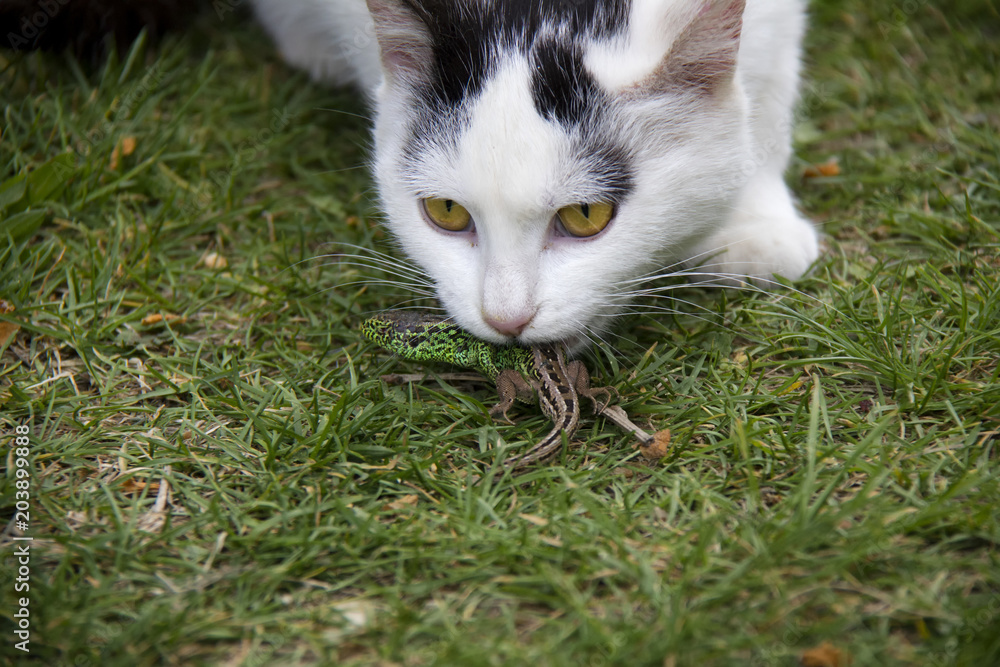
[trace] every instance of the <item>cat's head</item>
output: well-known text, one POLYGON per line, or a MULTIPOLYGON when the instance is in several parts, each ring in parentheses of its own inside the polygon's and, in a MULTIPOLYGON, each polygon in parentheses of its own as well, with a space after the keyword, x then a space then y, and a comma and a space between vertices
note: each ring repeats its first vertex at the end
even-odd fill
POLYGON ((477 336, 497 342, 582 341, 584 332, 602 330, 622 307, 628 281, 652 270, 722 223, 748 140, 746 103, 735 74, 744 1, 740 0, 367 0, 375 22, 385 76, 377 104, 375 171, 388 223, 407 254, 433 277, 440 301, 458 323, 477 336))

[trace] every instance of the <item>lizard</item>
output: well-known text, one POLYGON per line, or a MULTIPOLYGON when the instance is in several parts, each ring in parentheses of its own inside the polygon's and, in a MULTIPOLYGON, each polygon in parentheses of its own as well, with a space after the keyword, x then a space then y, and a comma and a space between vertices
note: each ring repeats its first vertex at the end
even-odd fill
POLYGON ((495 418, 500 415, 510 423, 507 413, 517 399, 531 403, 536 396, 544 414, 553 422, 552 430, 527 451, 505 461, 505 468, 518 469, 551 456, 562 444, 563 433, 570 439, 580 424, 580 396, 593 400, 595 412, 607 407, 612 392, 618 393, 611 387, 591 387, 589 374, 583 363, 577 360, 567 361, 565 347, 558 342, 529 347, 493 344, 476 338, 455 324, 426 313, 399 310, 379 314, 362 323, 361 331, 365 337, 382 347, 405 358, 416 361, 444 361, 476 371, 495 381, 499 402, 488 411, 495 418), (597 397, 606 399, 603 408, 597 397))

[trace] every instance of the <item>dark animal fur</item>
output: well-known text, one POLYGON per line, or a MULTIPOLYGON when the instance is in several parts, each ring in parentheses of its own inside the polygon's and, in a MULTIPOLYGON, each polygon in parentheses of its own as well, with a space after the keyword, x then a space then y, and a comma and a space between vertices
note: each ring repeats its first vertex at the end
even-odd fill
POLYGON ((102 57, 113 42, 120 49, 125 49, 144 28, 153 39, 187 20, 202 3, 195 0, 0 0, 0 44, 4 48, 22 51, 40 49, 54 51, 69 49, 82 59, 91 60, 102 57))

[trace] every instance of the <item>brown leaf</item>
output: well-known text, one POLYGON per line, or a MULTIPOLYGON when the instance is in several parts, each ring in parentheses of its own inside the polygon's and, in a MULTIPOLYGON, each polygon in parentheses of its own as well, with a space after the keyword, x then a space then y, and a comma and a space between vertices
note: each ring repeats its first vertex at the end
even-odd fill
POLYGON ((543 517, 531 514, 523 513, 519 513, 518 516, 523 519, 537 526, 544 527, 548 525, 549 521, 543 517))
POLYGON ((138 479, 133 477, 126 480, 122 483, 120 488, 123 492, 128 494, 141 493, 144 489, 149 488, 150 493, 158 493, 160 486, 160 481, 150 482, 138 479))
MULTIPOLYGON (((0 321, 0 348, 6 346, 20 328, 20 325, 10 322, 0 321)), ((15 311, 15 307, 9 302, 4 300, 0 300, 0 313, 5 314, 9 314, 15 311)))
POLYGON ((803 178, 833 177, 841 173, 837 157, 832 157, 827 162, 816 165, 812 165, 806 168, 803 173, 803 178))
POLYGON ((655 433, 651 442, 640 446, 640 452, 648 461, 658 461, 667 455, 671 439, 671 433, 669 429, 664 429, 655 433))
POLYGON ((134 151, 136 147, 136 138, 133 136, 127 136, 122 138, 120 144, 122 147, 122 155, 126 156, 131 155, 134 151))
POLYGON ((119 165, 120 157, 131 155, 134 151, 136 147, 136 138, 133 136, 127 136, 121 138, 116 144, 110 157, 109 166, 111 170, 117 170, 119 165))
POLYGON ((228 261, 225 256, 215 252, 210 251, 203 255, 200 260, 200 264, 211 270, 221 270, 228 267, 228 261))
POLYGON ((187 319, 176 314, 166 313, 153 313, 141 319, 141 324, 145 326, 149 326, 177 322, 181 323, 187 319))
POLYGON ((402 511, 416 505, 418 500, 418 496, 414 494, 410 494, 399 497, 395 500, 390 502, 383 506, 383 511, 402 511))
POLYGON ((800 663, 801 667, 846 667, 850 662, 849 657, 839 649, 835 648, 830 642, 824 642, 817 647, 805 650, 800 657, 800 663))

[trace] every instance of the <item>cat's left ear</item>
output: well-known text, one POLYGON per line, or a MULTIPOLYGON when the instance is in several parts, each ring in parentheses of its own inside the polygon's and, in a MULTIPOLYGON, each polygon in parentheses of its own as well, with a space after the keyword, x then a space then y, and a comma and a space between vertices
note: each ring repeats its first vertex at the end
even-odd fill
POLYGON ((433 59, 433 49, 431 37, 424 17, 418 15, 411 4, 396 0, 366 0, 368 8, 374 22, 376 39, 378 41, 383 68, 390 79, 411 84, 426 82, 429 77, 433 59))

